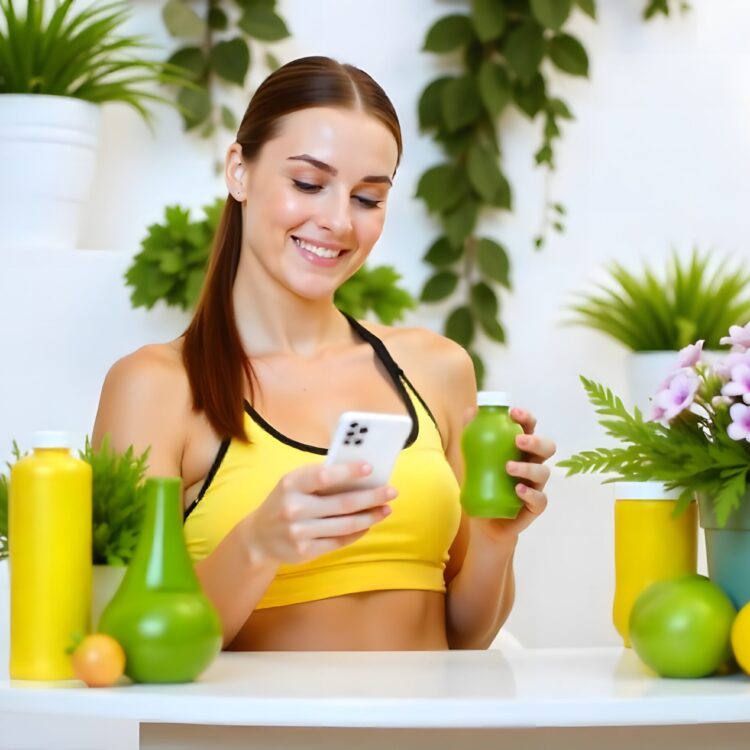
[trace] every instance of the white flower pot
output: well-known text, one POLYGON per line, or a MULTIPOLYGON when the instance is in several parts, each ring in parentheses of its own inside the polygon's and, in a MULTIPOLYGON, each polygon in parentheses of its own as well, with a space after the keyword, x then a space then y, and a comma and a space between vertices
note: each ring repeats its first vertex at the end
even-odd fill
POLYGON ((9 568, 8 559, 0 560, 0 680, 8 678, 9 670, 10 616, 10 595, 9 568))
POLYGON ((91 622, 92 632, 96 632, 101 614, 118 589, 128 567, 124 566, 94 565, 93 569, 91 622))
POLYGON ((100 111, 99 105, 70 97, 42 95, 0 94, 0 248, 27 249, 35 247, 69 249, 76 247, 84 208, 88 200, 94 173, 96 153, 99 137, 100 111))
MULTIPOLYGON (((672 371, 676 370, 680 354, 676 351, 644 351, 630 353, 627 360, 627 375, 630 406, 638 406, 644 413, 647 418, 651 410, 650 400, 672 371)), ((712 364, 726 356, 727 351, 707 350, 702 352, 701 359, 705 362, 712 364)))

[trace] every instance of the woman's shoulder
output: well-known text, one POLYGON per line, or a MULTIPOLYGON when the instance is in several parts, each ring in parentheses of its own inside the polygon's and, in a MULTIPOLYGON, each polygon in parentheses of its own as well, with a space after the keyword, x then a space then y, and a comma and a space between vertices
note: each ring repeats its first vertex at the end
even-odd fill
POLYGON ((105 380, 105 386, 126 394, 133 398, 164 399, 169 403, 184 399, 189 393, 189 382, 182 358, 182 345, 179 339, 172 342, 145 345, 117 360, 110 368, 105 380))
POLYGON ((393 358, 406 373, 423 372, 433 378, 456 380, 474 379, 473 363, 467 351, 455 341, 428 328, 417 326, 392 326, 366 321, 362 324, 383 341, 393 358))

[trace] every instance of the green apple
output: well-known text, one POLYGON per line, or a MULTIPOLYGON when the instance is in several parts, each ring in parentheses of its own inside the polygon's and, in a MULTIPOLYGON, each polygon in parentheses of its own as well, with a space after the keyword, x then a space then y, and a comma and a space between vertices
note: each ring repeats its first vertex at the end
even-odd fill
POLYGON ((693 574, 656 582, 647 587, 636 600, 630 614, 629 627, 632 646, 642 661, 663 677, 686 678, 704 677, 714 673, 731 658, 731 629, 736 613, 734 605, 723 590, 704 576, 693 574))

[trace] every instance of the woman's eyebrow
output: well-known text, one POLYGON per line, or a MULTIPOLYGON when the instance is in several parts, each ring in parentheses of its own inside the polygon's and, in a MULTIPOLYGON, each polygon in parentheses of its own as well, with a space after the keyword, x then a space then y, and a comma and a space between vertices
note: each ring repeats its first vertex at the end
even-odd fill
MULTIPOLYGON (((307 162, 317 168, 334 176, 338 175, 338 170, 332 166, 309 155, 305 154, 293 156, 288 157, 288 160, 299 160, 307 162)), ((390 178, 385 175, 371 175, 363 178, 361 181, 371 183, 386 183, 392 186, 392 182, 390 178)))

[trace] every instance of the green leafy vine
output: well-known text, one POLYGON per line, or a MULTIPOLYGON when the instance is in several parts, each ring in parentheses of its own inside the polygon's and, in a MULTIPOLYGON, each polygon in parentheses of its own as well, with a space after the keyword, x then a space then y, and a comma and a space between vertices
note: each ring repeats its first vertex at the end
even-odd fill
MULTIPOLYGON (((203 138, 214 137, 215 167, 217 174, 221 171, 222 162, 218 157, 221 128, 234 134, 238 127, 238 119, 228 105, 219 101, 219 85, 244 88, 252 62, 259 56, 249 41, 266 45, 288 38, 290 34, 285 20, 277 12, 275 0, 204 0, 204 13, 199 14, 190 0, 167 0, 162 13, 164 24, 170 34, 186 43, 171 54, 168 62, 184 68, 196 87, 192 89, 183 87, 177 89, 176 98, 183 112, 183 123, 186 131, 194 130, 203 138)), ((269 72, 281 65, 275 55, 265 46, 261 51, 263 63, 269 72)))
MULTIPOLYGON (((431 134, 446 156, 419 178, 416 194, 439 220, 442 232, 431 244, 423 258, 433 269, 420 294, 425 304, 455 299, 444 323, 444 333, 467 349, 472 358, 480 388, 484 377, 484 363, 475 348, 479 331, 490 341, 505 343, 506 335, 500 319, 500 292, 512 290, 508 249, 496 239, 478 234, 477 225, 482 209, 513 211, 513 190, 501 167, 502 148, 499 118, 512 105, 531 120, 543 119, 542 141, 533 159, 548 172, 555 170, 555 143, 561 136, 561 123, 574 117, 566 101, 552 94, 550 68, 572 76, 588 77, 589 57, 581 41, 564 29, 575 8, 596 20, 596 0, 470 0, 467 13, 453 13, 437 20, 427 32, 422 50, 439 55, 451 55, 457 69, 454 74, 439 76, 425 87, 418 102, 419 128, 431 134)), ((549 230, 564 231, 565 206, 545 196, 544 220, 534 243, 537 249, 543 248, 549 230)), ((672 4, 666 0, 650 0, 643 13, 646 20, 658 14, 669 15, 672 4)))

